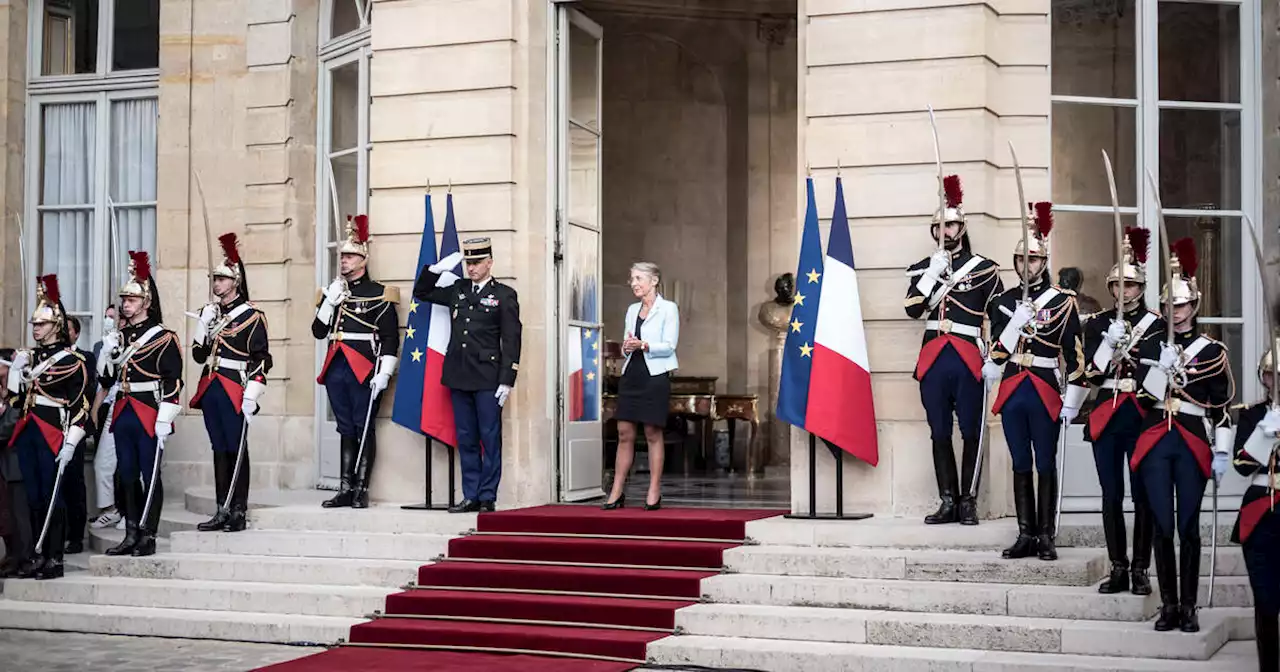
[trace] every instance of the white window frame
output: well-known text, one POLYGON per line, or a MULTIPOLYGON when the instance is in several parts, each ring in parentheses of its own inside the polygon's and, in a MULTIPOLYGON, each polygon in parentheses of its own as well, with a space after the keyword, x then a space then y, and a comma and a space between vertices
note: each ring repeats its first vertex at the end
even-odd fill
MULTIPOLYGON (((1121 206, 1121 214, 1135 216, 1139 224, 1151 232, 1153 256, 1147 267, 1146 299, 1150 305, 1158 304, 1162 279, 1158 260, 1161 241, 1159 220, 1156 214, 1157 198, 1145 176, 1148 169, 1158 184, 1160 179, 1159 134, 1160 112, 1169 109, 1213 111, 1235 111, 1240 113, 1240 209, 1205 209, 1165 208, 1165 217, 1210 217, 1235 218, 1243 228, 1247 217, 1251 220, 1260 241, 1264 233, 1258 228, 1262 212, 1262 167, 1260 106, 1261 100, 1261 0, 1135 0, 1136 17, 1135 68, 1137 98, 1115 98, 1051 94, 1051 127, 1053 103, 1065 103, 1136 109, 1136 201, 1141 207, 1121 206), (1159 96, 1158 49, 1159 5, 1165 3, 1238 6, 1239 10, 1240 61, 1240 102, 1234 103, 1161 100, 1159 96)), ((1265 321, 1257 318, 1263 313, 1261 281, 1249 235, 1240 235, 1241 312, 1240 316, 1199 318, 1202 324, 1241 325, 1243 353, 1238 353, 1246 364, 1259 358, 1268 343, 1265 321)), ((1259 398, 1263 391, 1255 376, 1244 375, 1237 383, 1242 399, 1259 398)), ((1058 212, 1110 214, 1113 209, 1103 205, 1054 204, 1058 212)), ((1245 365, 1241 370, 1247 374, 1253 367, 1245 365)))
MULTIPOLYGON (((27 142, 24 163, 23 245, 30 266, 28 273, 38 273, 41 256, 41 212, 58 208, 40 205, 43 149, 42 120, 44 106, 73 103, 93 103, 95 107, 95 188, 89 264, 93 272, 90 281, 90 310, 68 310, 70 315, 88 317, 86 335, 92 343, 102 337, 102 314, 111 302, 113 289, 107 255, 111 252, 108 200, 110 193, 111 110, 113 102, 134 99, 159 99, 159 68, 114 71, 110 69, 115 8, 115 0, 105 0, 99 4, 97 70, 93 73, 50 76, 42 75, 45 0, 32 0, 29 10, 27 50, 28 64, 25 129, 27 142)), ((117 209, 132 207, 156 207, 156 201, 115 203, 117 209)), ((26 278, 27 305, 34 305, 35 293, 33 278, 26 278)))

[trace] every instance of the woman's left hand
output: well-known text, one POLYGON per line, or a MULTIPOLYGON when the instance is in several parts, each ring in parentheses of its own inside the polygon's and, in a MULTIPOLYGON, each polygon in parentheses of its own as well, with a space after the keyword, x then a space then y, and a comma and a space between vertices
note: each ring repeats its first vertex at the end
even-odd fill
POLYGON ((629 338, 624 340, 623 347, 624 352, 628 354, 635 350, 642 348, 642 341, 634 338, 629 338))

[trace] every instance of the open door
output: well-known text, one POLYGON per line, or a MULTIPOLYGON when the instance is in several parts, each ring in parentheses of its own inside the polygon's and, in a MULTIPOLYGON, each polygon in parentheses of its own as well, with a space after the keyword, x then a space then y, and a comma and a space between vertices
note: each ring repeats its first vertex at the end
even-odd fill
POLYGON ((576 10, 558 4, 556 89, 557 103, 556 258, 559 348, 558 407, 560 422, 559 490, 562 501, 577 501, 599 496, 603 463, 601 404, 603 360, 601 304, 601 80, 602 28, 576 10))

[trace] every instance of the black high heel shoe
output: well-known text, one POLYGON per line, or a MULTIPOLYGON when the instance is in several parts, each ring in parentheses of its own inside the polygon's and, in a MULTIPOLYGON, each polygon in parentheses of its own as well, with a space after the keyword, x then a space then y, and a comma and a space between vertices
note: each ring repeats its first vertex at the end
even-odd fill
POLYGON ((613 502, 607 502, 601 506, 602 510, 611 510, 620 509, 625 507, 625 494, 619 497, 618 499, 613 502))
POLYGON ((661 495, 656 503, 652 504, 645 503, 644 510, 647 511, 653 511, 661 509, 662 498, 661 495))

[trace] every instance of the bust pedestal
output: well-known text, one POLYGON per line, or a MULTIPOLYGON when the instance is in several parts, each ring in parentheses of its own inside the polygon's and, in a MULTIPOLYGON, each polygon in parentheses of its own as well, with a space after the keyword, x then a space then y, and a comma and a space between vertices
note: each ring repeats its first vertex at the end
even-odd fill
POLYGON ((785 423, 777 420, 775 414, 781 377, 782 354, 786 339, 791 309, 791 303, 782 304, 776 299, 763 303, 759 308, 758 319, 772 334, 769 353, 769 397, 768 397, 766 442, 760 462, 760 470, 769 463, 775 452, 786 453, 790 450, 790 427, 785 423))

